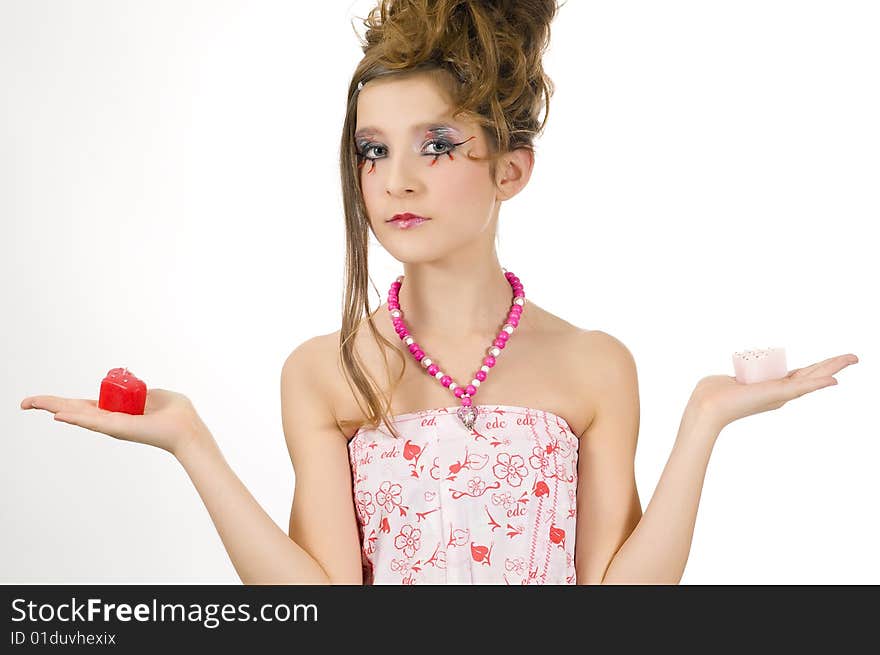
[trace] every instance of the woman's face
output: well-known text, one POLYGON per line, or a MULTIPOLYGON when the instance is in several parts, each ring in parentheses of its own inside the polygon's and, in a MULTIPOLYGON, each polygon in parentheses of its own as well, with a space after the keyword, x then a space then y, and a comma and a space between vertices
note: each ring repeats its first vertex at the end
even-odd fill
POLYGON ((399 261, 416 262, 436 260, 456 248, 482 241, 490 245, 494 239, 498 203, 497 192, 489 173, 489 162, 473 162, 464 155, 469 151, 478 156, 488 155, 488 145, 480 127, 474 123, 451 120, 451 108, 442 91, 432 79, 422 74, 404 78, 372 79, 359 91, 355 143, 359 158, 361 187, 370 225, 379 242, 399 261), (389 221, 395 214, 408 212, 431 219, 416 226, 404 229, 389 221))

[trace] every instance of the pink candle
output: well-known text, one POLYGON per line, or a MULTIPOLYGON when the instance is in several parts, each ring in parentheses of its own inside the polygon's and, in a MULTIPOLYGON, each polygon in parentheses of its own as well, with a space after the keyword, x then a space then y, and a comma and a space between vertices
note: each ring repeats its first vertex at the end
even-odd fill
POLYGON ((782 378, 788 374, 784 347, 763 349, 747 350, 734 353, 732 358, 737 382, 747 384, 782 378))

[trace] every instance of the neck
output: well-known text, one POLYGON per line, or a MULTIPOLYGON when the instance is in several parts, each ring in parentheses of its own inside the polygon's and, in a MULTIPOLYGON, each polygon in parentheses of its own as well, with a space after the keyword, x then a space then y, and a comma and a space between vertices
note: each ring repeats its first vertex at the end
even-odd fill
POLYGON ((440 262, 404 264, 404 279, 398 294, 404 320, 415 339, 428 337, 438 340, 446 339, 479 338, 493 340, 503 324, 513 300, 513 291, 494 253, 489 257, 471 261, 464 266, 440 262))

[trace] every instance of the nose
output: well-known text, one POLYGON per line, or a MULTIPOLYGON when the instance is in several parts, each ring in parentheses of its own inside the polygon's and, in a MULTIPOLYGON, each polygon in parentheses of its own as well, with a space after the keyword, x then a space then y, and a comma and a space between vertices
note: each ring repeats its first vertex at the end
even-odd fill
POLYGON ((420 164, 424 164, 426 159, 416 154, 398 155, 389 158, 384 162, 388 165, 385 185, 387 194, 391 196, 402 196, 414 193, 421 188, 421 182, 417 170, 420 164))

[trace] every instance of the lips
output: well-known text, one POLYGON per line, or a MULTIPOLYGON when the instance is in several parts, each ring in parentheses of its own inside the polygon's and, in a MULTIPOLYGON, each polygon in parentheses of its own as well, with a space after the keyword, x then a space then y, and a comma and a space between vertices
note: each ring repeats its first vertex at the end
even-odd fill
POLYGON ((401 220, 407 221, 414 220, 431 220, 428 218, 407 212, 405 213, 400 213, 395 215, 385 222, 391 222, 401 220))

